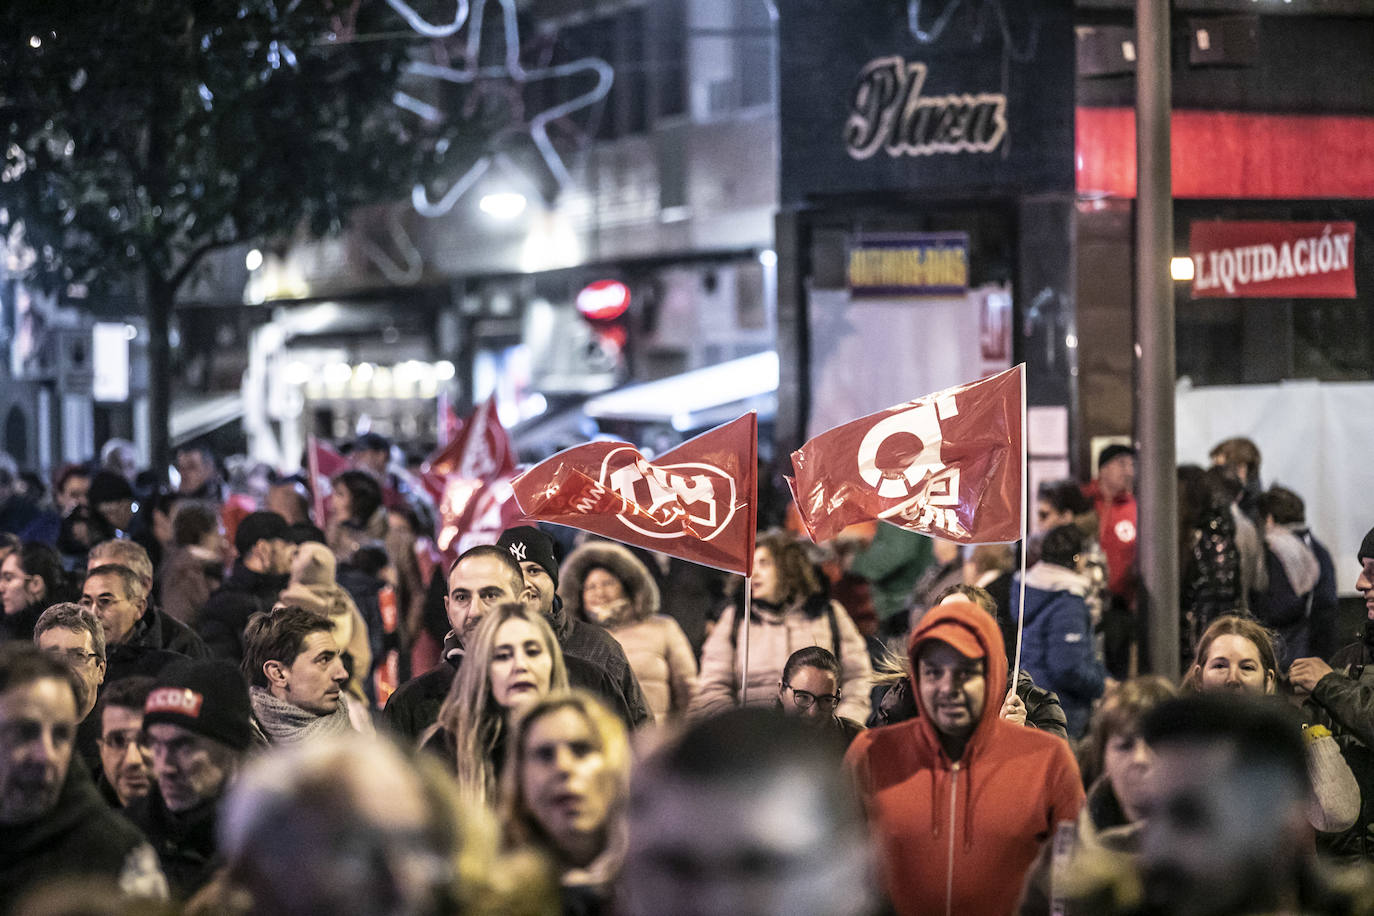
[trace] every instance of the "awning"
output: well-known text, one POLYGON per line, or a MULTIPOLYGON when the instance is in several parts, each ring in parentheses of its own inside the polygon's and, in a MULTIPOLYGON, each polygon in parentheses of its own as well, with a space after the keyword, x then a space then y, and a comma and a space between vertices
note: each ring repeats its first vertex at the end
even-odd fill
POLYGON ((750 409, 770 417, 776 412, 779 364, 776 351, 764 352, 650 382, 632 385, 589 399, 584 408, 585 415, 598 419, 669 423, 677 431, 686 431, 725 422, 750 409))

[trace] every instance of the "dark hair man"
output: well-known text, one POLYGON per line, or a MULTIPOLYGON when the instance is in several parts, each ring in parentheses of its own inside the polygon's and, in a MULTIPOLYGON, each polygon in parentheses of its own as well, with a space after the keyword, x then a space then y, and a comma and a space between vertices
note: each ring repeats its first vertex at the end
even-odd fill
POLYGON ((127 817, 145 833, 157 852, 176 899, 190 898, 210 877, 217 865, 215 827, 217 805, 246 752, 255 740, 247 688, 235 666, 222 660, 184 660, 167 667, 158 678, 145 703, 143 726, 152 755, 157 788, 126 810, 127 817))
POLYGON ((1027 873, 1042 845, 1062 822, 1075 820, 1084 797, 1077 766, 1065 741, 998 718, 1008 671, 1001 635, 993 618, 971 602, 949 601, 930 609, 912 634, 908 648, 920 715, 911 721, 858 734, 845 757, 866 806, 886 888, 897 913, 1011 913, 1015 909, 1027 873))
POLYGON ((1274 486, 1261 495, 1259 502, 1267 583, 1264 589, 1249 596, 1250 609, 1256 618, 1281 636, 1281 666, 1303 656, 1327 657, 1335 650, 1338 603, 1335 569, 1329 551, 1314 538, 1305 521, 1305 504, 1297 493, 1279 486, 1274 486))
POLYGON ((496 546, 506 549, 519 566, 525 584, 533 589, 537 609, 551 624, 566 658, 577 658, 605 672, 619 697, 611 696, 613 709, 628 709, 628 724, 632 729, 653 722, 653 715, 621 645, 604 628, 573 618, 565 612, 557 595, 559 572, 552 538, 533 526, 521 526, 504 530, 496 546))
POLYGON ((0 645, 0 881, 6 910, 26 891, 53 879, 87 877, 117 883, 123 894, 165 898, 168 889, 155 854, 137 830, 103 803, 81 761, 72 759, 77 720, 76 679, 67 665, 26 644, 0 645))
POLYGON ((43 543, 29 542, 6 555, 0 565, 0 601, 4 614, 0 624, 0 641, 7 639, 26 642, 32 639, 34 626, 42 612, 50 605, 62 599, 65 579, 59 555, 55 549, 43 543))
POLYGON ((624 910, 630 916, 704 916, 723 913, 766 916, 863 916, 877 911, 871 876, 872 859, 860 810, 832 754, 816 743, 813 729, 766 709, 744 707, 698 722, 650 758, 635 775, 629 808, 629 844, 622 879, 624 910))
POLYGON ((1154 754, 1138 857, 1147 909, 1176 916, 1225 916, 1269 912, 1354 912, 1354 902, 1369 903, 1371 889, 1366 879, 1360 895, 1342 900, 1316 869, 1308 813, 1311 789, 1303 735, 1292 712, 1275 699, 1206 692, 1168 701, 1145 713, 1140 733, 1154 754))
POLYGON ((95 721, 99 723, 100 774, 96 786, 112 808, 125 808, 147 795, 152 787, 152 757, 143 728, 144 707, 155 681, 152 677, 132 676, 110 683, 103 692, 95 710, 95 721))
POLYGON ((272 743, 294 743, 327 735, 343 734, 356 730, 371 730, 365 709, 348 699, 346 688, 349 677, 329 618, 294 605, 256 614, 250 619, 245 635, 243 671, 250 684, 250 696, 256 720, 272 743))
POLYGON ((229 659, 237 664, 243 657, 243 632, 252 614, 270 609, 288 582, 294 547, 287 539, 287 522, 275 512, 252 512, 240 522, 235 532, 234 543, 238 556, 229 575, 218 590, 211 595, 201 610, 197 628, 213 656, 229 659))

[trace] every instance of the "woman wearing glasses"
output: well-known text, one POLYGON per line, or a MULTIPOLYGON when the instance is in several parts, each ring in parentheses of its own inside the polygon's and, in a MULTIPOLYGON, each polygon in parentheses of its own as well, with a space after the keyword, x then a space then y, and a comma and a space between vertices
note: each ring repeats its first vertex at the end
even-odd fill
POLYGON ((831 652, 819 646, 811 646, 796 651, 788 658, 778 685, 778 705, 784 714, 801 719, 805 723, 816 727, 835 739, 837 751, 842 755, 856 735, 864 729, 863 725, 851 719, 835 715, 841 700, 842 669, 839 662, 831 652))

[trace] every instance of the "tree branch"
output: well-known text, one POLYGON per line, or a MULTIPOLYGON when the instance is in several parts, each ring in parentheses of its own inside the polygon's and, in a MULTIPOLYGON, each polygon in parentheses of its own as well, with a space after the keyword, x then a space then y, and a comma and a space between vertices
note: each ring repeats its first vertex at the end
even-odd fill
POLYGON ((174 295, 190 274, 205 256, 214 251, 240 243, 242 239, 238 236, 222 240, 215 240, 204 243, 194 248, 187 254, 186 258, 167 280, 174 295))

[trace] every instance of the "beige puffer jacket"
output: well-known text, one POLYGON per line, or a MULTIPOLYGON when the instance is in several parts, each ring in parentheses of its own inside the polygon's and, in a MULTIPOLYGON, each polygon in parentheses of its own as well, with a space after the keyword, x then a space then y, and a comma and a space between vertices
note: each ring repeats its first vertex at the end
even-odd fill
POLYGON ((647 568, 627 549, 615 543, 595 541, 584 544, 568 555, 560 571, 559 592, 566 613, 572 617, 603 626, 622 646, 656 720, 662 722, 684 715, 696 688, 697 664, 691 646, 677 621, 669 616, 658 614, 660 598, 658 588, 647 568), (588 574, 596 568, 607 570, 620 581, 628 599, 611 620, 596 620, 583 605, 583 584, 588 574))
POLYGON ((372 661, 367 625, 349 594, 335 580, 335 557, 326 545, 307 541, 300 545, 292 565, 290 582, 278 597, 282 603, 301 607, 329 618, 333 625, 334 635, 340 649, 351 656, 353 675, 348 685, 349 692, 366 702, 362 684, 370 669, 372 661))

